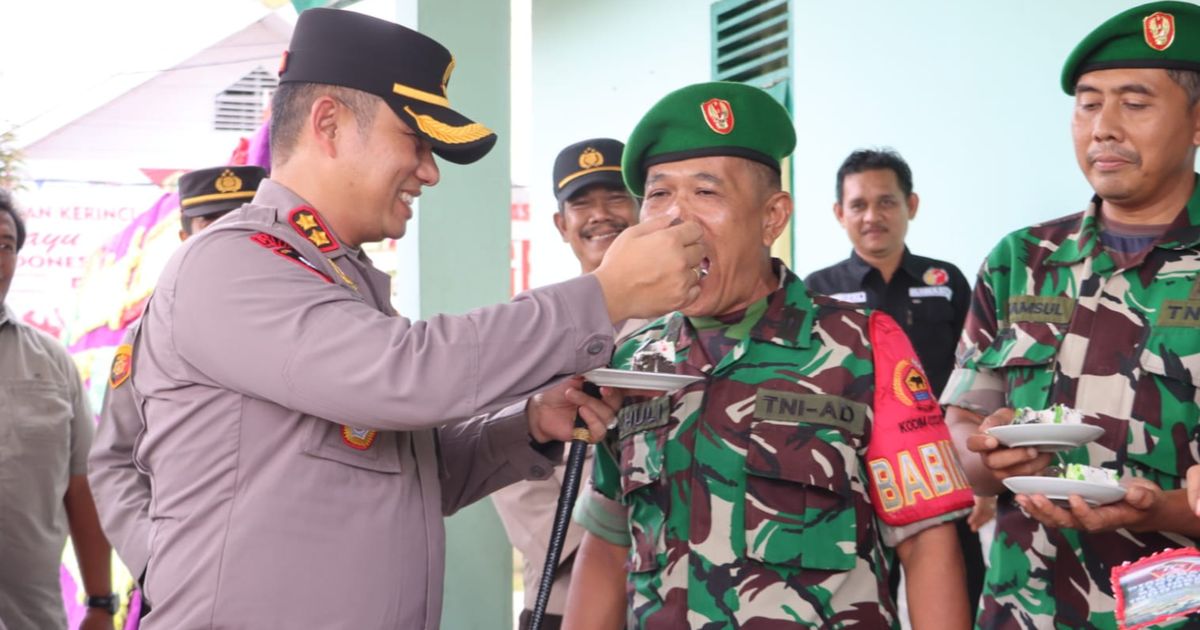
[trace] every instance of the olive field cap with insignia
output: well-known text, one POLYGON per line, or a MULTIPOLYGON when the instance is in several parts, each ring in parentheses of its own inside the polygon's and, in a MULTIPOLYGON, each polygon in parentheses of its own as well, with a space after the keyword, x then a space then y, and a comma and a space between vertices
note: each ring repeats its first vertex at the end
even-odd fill
POLYGON ((397 24, 355 12, 333 9, 316 8, 303 11, 298 18, 288 50, 284 54, 280 69, 280 83, 299 82, 335 85, 378 95, 416 133, 429 141, 435 154, 456 164, 467 164, 478 160, 488 153, 498 139, 494 132, 451 108, 446 89, 456 62, 446 48, 427 36, 397 24))
POLYGON ((263 168, 256 166, 222 166, 191 171, 181 176, 178 185, 181 213, 184 218, 198 217, 228 212, 250 201, 254 196, 261 181, 267 178, 267 173, 263 168))
POLYGON ((613 188, 624 189, 625 185, 621 175, 621 161, 624 144, 617 140, 606 138, 594 138, 569 145, 560 152, 555 161, 553 171, 554 194, 560 204, 566 201, 577 192, 590 185, 599 184, 613 188))
POLYGON ((622 170, 627 187, 637 196, 643 196, 647 169, 657 164, 711 156, 735 156, 755 161, 779 170, 781 160, 792 153, 796 140, 793 124, 787 110, 764 90, 744 84, 732 82, 710 82, 687 86, 665 96, 649 110, 635 127, 627 143, 622 163, 622 170))
POLYGON ((1117 68, 1156 68, 1200 71, 1200 6, 1188 2, 1162 1, 1145 4, 1125 11, 1109 19, 1086 36, 1069 55, 1062 70, 1061 87, 1068 95, 1074 95, 1076 83, 1081 75, 1092 71, 1117 68))

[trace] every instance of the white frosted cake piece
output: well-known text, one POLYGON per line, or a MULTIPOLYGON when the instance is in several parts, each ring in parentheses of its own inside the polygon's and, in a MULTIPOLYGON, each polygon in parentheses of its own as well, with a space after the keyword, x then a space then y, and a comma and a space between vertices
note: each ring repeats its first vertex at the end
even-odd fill
POLYGON ((1112 469, 1088 466, 1087 465, 1071 463, 1067 465, 1062 477, 1071 480, 1098 483, 1115 486, 1119 484, 1119 473, 1112 469))
POLYGON ((1061 404, 1056 404, 1047 409, 1037 410, 1026 407, 1019 408, 1014 417, 1012 425, 1031 424, 1082 424, 1083 413, 1061 404))

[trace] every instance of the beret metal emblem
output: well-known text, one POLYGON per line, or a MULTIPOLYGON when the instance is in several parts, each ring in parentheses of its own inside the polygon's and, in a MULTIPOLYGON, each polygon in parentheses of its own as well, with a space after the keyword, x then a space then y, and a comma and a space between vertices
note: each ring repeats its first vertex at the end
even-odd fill
POLYGON ((1156 12, 1143 19, 1144 37, 1148 46, 1157 51, 1163 51, 1172 45, 1176 32, 1174 15, 1163 12, 1156 12))
POLYGON ((725 99, 714 98, 702 103, 701 108, 705 121, 712 131, 722 135, 726 135, 732 132, 735 123, 734 117, 730 103, 725 99))

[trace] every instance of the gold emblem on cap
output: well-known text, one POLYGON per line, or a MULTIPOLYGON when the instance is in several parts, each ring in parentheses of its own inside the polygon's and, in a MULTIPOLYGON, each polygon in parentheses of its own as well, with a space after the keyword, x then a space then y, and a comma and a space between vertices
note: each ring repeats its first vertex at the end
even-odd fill
POLYGON ((580 167, 584 169, 590 169, 602 166, 604 163, 604 157, 599 151, 591 147, 588 147, 580 154, 578 162, 580 167))
POLYGON ((1163 51, 1172 45, 1176 32, 1174 15, 1163 12, 1156 12, 1143 19, 1144 37, 1148 46, 1157 51, 1163 51))
POLYGON ((225 169, 222 173, 216 180, 214 185, 216 190, 221 193, 225 193, 236 192, 242 189, 243 181, 229 169, 225 169))
POLYGON ((704 102, 701 106, 702 113, 705 121, 712 131, 722 135, 729 134, 733 130, 735 122, 731 104, 726 100, 718 98, 713 98, 704 102))

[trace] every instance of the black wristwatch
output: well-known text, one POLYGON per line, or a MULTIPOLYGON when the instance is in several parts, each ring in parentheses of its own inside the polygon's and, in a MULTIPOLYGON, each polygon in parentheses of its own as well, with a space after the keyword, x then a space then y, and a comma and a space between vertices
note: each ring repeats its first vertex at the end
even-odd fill
POLYGON ((105 596, 89 596, 86 600, 86 607, 91 608, 101 609, 111 614, 115 615, 118 609, 119 603, 119 598, 117 594, 113 593, 105 596))

